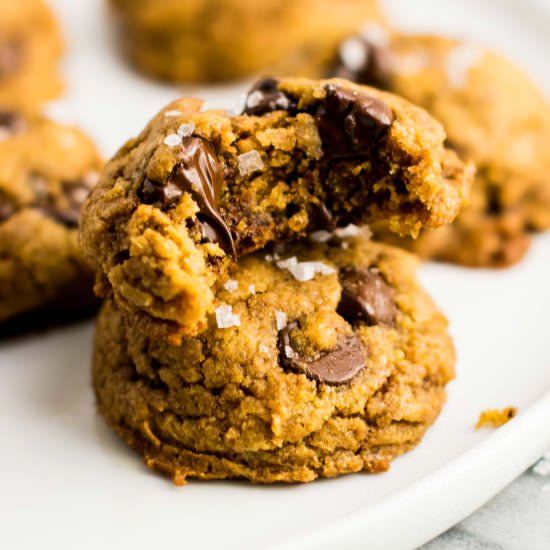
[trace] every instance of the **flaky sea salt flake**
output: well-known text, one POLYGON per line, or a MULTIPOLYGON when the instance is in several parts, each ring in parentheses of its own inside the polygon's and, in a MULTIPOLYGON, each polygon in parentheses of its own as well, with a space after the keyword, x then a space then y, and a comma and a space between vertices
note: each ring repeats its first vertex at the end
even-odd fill
POLYGON ((256 293, 256 288, 254 284, 250 284, 248 288, 251 295, 255 295, 256 293))
POLYGON ((225 329, 233 327, 237 327, 241 325, 240 321, 240 317, 238 314, 234 314, 232 310, 232 306, 227 304, 223 304, 215 309, 216 321, 218 328, 225 329))
POLYGON ((195 124, 192 122, 187 122, 189 123, 184 123, 180 125, 177 131, 177 135, 181 138, 186 138, 192 136, 195 129, 195 124))
POLYGON ((223 286, 226 291, 231 292, 235 292, 238 288, 238 281, 231 279, 230 279, 225 282, 223 286))
POLYGON ((264 165, 260 153, 256 150, 252 150, 238 156, 238 166, 239 172, 241 176, 247 176, 255 172, 261 171, 264 167, 264 165))
POLYGON ((370 22, 363 25, 360 31, 360 35, 363 39, 372 44, 376 46, 381 47, 386 46, 389 42, 390 36, 387 30, 382 26, 373 22, 370 22))
POLYGON ((166 111, 164 114, 165 117, 174 117, 179 116, 183 114, 181 111, 177 110, 168 110, 170 111, 166 111))
POLYGON ((287 314, 281 311, 276 311, 275 314, 277 330, 279 331, 285 328, 287 324, 287 314))
POLYGON ((367 46, 364 41, 357 37, 351 37, 342 42, 339 48, 339 55, 345 67, 351 71, 358 71, 365 66, 366 66, 369 54, 367 46))
POLYGON ((179 135, 175 134, 169 134, 164 140, 164 144, 170 147, 176 147, 182 144, 182 139, 179 135))

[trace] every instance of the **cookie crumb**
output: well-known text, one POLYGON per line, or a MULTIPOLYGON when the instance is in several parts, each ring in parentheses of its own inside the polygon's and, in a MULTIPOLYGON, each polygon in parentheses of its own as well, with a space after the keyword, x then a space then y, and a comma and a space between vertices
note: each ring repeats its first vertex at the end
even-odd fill
POLYGON ((280 331, 286 327, 287 325, 287 314, 281 311, 276 311, 275 314, 277 330, 280 331))
POLYGON ((164 140, 164 144, 170 147, 174 147, 178 146, 182 144, 182 139, 179 135, 175 134, 169 134, 164 140))
POLYGON ((503 425, 517 415, 517 407, 507 407, 503 409, 487 409, 481 413, 475 427, 479 429, 483 427, 497 428, 503 425))
POLYGON ((252 150, 242 154, 237 157, 238 162, 238 166, 239 172, 241 176, 247 176, 255 172, 260 171, 264 168, 263 162, 259 152, 256 150, 252 150))
POLYGON ((187 123, 185 123, 180 125, 177 131, 177 135, 181 138, 186 138, 192 136, 194 131, 195 131, 195 124, 191 122, 187 123))
POLYGON ((232 310, 232 306, 227 304, 223 304, 215 309, 216 321, 218 328, 223 329, 234 327, 237 327, 241 325, 240 318, 239 314, 234 314, 232 310))
POLYGON ((235 292, 238 288, 238 281, 231 279, 230 279, 225 282, 223 286, 226 291, 231 292, 235 292))

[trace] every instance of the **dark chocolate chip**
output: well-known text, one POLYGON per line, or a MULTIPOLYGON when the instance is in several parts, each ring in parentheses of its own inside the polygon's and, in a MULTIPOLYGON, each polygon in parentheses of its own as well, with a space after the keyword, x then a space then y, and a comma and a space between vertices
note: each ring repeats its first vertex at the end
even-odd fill
POLYGON ((393 114, 388 105, 374 97, 356 91, 331 84, 326 86, 326 97, 319 106, 316 114, 320 136, 323 143, 326 159, 330 160, 342 158, 370 156, 377 147, 377 143, 390 128, 393 120, 393 114))
POLYGON ((256 82, 249 91, 246 98, 243 114, 259 116, 269 112, 280 110, 290 110, 296 107, 295 102, 283 92, 278 89, 279 80, 271 77, 265 77, 256 82))
POLYGON ((369 325, 393 325, 397 312, 392 289, 375 269, 366 269, 347 268, 339 270, 339 278, 342 289, 341 297, 337 312, 349 322, 362 321, 369 325))
POLYGON ((27 125, 25 118, 21 115, 17 113, 10 111, 0 111, 0 129, 11 134, 16 134, 21 132, 26 129, 27 125))
POLYGON ((285 368, 296 372, 300 372, 321 383, 332 385, 338 385, 349 383, 366 365, 363 347, 358 337, 354 335, 342 337, 335 348, 312 359, 301 358, 291 347, 290 332, 298 327, 298 322, 291 322, 278 333, 278 345, 281 364, 285 368))
POLYGON ((24 56, 24 51, 21 42, 13 40, 0 45, 0 79, 9 77, 16 73, 20 68, 22 64, 24 56))
POLYGON ((356 46, 363 48, 363 56, 364 62, 359 66, 349 67, 345 58, 340 51, 337 59, 331 71, 329 71, 331 76, 347 79, 358 83, 385 89, 389 88, 391 77, 391 60, 389 51, 386 49, 377 45, 362 37, 358 36, 352 38, 356 46))
POLYGON ((141 192, 142 201, 149 204, 160 204, 162 208, 167 209, 176 205, 184 192, 188 192, 199 207, 197 217, 200 223, 203 239, 210 242, 217 242, 227 252, 236 258, 236 249, 234 240, 228 226, 222 217, 218 207, 218 202, 223 182, 222 167, 216 158, 215 151, 207 141, 197 137, 190 137, 183 140, 178 161, 168 179, 164 184, 147 179, 144 180, 141 192))
POLYGON ((3 197, 0 197, 0 222, 4 221, 14 214, 16 209, 12 202, 3 197))
POLYGON ((47 215, 70 227, 74 227, 78 226, 81 208, 96 181, 96 177, 92 177, 95 173, 91 172, 78 180, 61 182, 60 195, 56 196, 51 194, 46 181, 42 175, 34 173, 30 176, 29 183, 35 194, 34 200, 29 206, 37 208, 47 215))

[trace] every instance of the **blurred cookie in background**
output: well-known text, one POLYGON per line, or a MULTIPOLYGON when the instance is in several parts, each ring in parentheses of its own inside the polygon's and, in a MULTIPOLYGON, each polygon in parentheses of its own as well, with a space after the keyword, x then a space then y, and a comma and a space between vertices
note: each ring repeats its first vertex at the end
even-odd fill
POLYGON ((134 64, 145 73, 161 79, 185 82, 214 82, 241 78, 263 72, 310 75, 327 62, 337 44, 344 36, 357 30, 358 22, 371 20, 381 22, 383 18, 376 0, 299 0, 291 2, 279 0, 266 0, 259 2, 248 0, 110 0, 118 17, 122 46, 134 64))
MULTIPOLYGON (((97 178, 102 164, 94 145, 79 129, 63 126, 39 116, 23 116, 17 112, 0 112, 0 323, 3 335, 20 314, 47 309, 53 316, 63 311, 75 312, 89 308, 96 303, 92 290, 93 278, 80 253, 77 242, 77 230, 81 205, 97 178)), ((32 325, 32 313, 27 321, 32 325)))
POLYGON ((444 125, 448 136, 447 144, 465 158, 473 160, 478 168, 470 202, 452 225, 432 231, 425 231, 418 240, 400 239, 377 227, 378 236, 395 244, 401 244, 424 256, 472 266, 507 266, 520 260, 529 246, 531 233, 547 229, 550 225, 550 105, 532 81, 512 63, 498 54, 475 45, 444 37, 391 34, 378 25, 366 25, 363 32, 342 42, 336 61, 328 73, 392 91, 425 108, 444 125))
POLYGON ((56 97, 62 90, 62 84, 56 67, 63 48, 61 32, 51 11, 42 0, 0 0, 0 107, 35 111, 43 101, 56 97))

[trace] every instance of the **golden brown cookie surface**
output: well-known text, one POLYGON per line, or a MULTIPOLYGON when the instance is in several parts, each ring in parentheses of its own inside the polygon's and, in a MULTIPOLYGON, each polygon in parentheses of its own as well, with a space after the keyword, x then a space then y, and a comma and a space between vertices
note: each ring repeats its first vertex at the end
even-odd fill
POLYGON ((386 470, 392 458, 414 447, 436 417, 445 399, 445 385, 454 375, 454 349, 447 331, 447 321, 415 280, 417 261, 405 252, 357 236, 280 247, 268 256, 264 251, 244 258, 217 295, 219 306, 206 331, 198 337, 185 339, 178 345, 169 345, 139 330, 132 317, 122 316, 110 299, 98 319, 92 377, 100 411, 114 430, 143 456, 148 466, 170 475, 176 484, 184 483, 187 478, 245 478, 259 483, 305 481, 359 471, 376 472, 386 470))
POLYGON ((41 103, 58 95, 62 87, 59 77, 57 65, 62 49, 62 40, 60 30, 50 10, 42 0, 0 0, 0 109, 14 109, 35 112, 41 103))
POLYGON ((76 129, 60 125, 39 116, 25 116, 12 112, 0 112, 0 322, 5 322, 16 315, 36 309, 51 306, 74 308, 86 307, 93 302, 91 287, 91 271, 85 264, 77 245, 77 230, 80 208, 90 189, 97 180, 101 162, 94 146, 84 134, 76 129))
POLYGON ((353 37, 342 44, 340 51, 340 65, 336 73, 360 82, 378 86, 396 93, 425 108, 444 125, 448 138, 447 143, 463 157, 473 160, 478 167, 470 202, 452 225, 443 229, 426 232, 416 241, 400 241, 387 234, 383 237, 396 244, 404 244, 421 255, 476 266, 504 266, 517 262, 528 248, 531 232, 548 229, 550 222, 550 106, 536 86, 514 65, 501 56, 474 45, 436 36, 391 35, 373 27, 362 36, 353 37))
POLYGON ((245 114, 236 116, 217 111, 200 112, 200 101, 182 99, 161 112, 136 139, 129 141, 109 163, 100 182, 84 206, 81 230, 81 246, 98 274, 98 291, 112 293, 122 311, 132 313, 146 328, 159 336, 173 338, 197 334, 204 328, 215 307, 214 293, 236 258, 272 243, 297 239, 316 229, 329 229, 350 223, 370 223, 384 218, 394 231, 404 234, 415 234, 423 227, 437 227, 452 220, 457 213, 470 182, 471 171, 454 154, 443 147, 444 134, 440 125, 423 111, 397 97, 343 81, 262 80, 248 95, 245 114))

